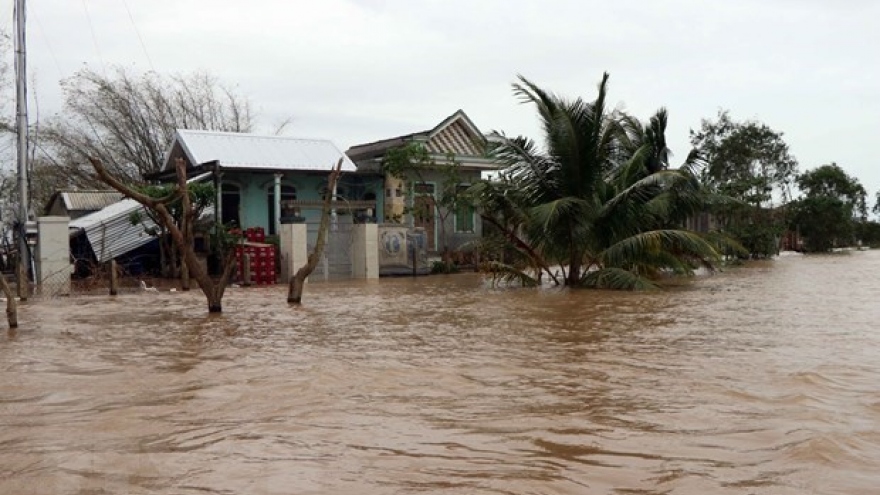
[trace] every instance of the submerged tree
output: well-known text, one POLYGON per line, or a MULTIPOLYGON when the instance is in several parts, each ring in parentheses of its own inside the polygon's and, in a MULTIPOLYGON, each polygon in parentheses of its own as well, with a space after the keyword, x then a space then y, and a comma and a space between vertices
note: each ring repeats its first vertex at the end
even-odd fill
MULTIPOLYGON (((155 227, 145 227, 145 233, 158 238, 163 276, 180 277, 182 290, 189 290, 189 274, 185 263, 178 263, 179 257, 174 241, 162 223, 158 213, 153 210, 147 210, 133 212, 128 219, 135 225, 144 224, 144 214, 151 220, 155 227)), ((207 183, 189 183, 187 187, 192 206, 190 213, 190 217, 186 223, 188 231, 185 236, 192 242, 196 222, 203 212, 215 202, 216 194, 213 184, 207 183)), ((167 184, 135 187, 139 191, 155 199, 169 197, 176 186, 167 184)), ((182 201, 175 201, 168 204, 168 209, 180 229, 184 229, 182 201)))
POLYGON ((706 200, 690 163, 677 170, 668 170, 668 150, 665 144, 666 111, 659 111, 646 127, 605 107, 608 74, 604 74, 595 101, 569 100, 546 91, 524 78, 514 85, 514 92, 525 102, 535 105, 543 128, 546 152, 525 137, 509 138, 498 134, 494 157, 508 167, 500 180, 478 184, 471 189, 478 199, 484 221, 498 229, 511 247, 526 263, 522 266, 495 264, 494 269, 533 286, 545 275, 556 284, 601 288, 634 289, 655 287, 654 279, 663 272, 690 273, 700 265, 712 269, 719 257, 716 247, 701 235, 677 227, 678 220, 699 210, 706 200))
POLYGON ((776 255, 779 246, 778 242, 785 230, 786 222, 784 211, 781 207, 791 199, 791 188, 798 174, 798 165, 783 138, 783 134, 757 121, 736 122, 727 111, 720 111, 715 121, 703 120, 699 131, 691 131, 691 143, 706 162, 701 178, 707 186, 717 193, 737 199, 714 207, 712 212, 721 223, 724 231, 742 244, 752 258, 762 258, 776 255))
POLYGON ((809 251, 828 251, 835 247, 852 245, 857 225, 867 221, 866 191, 858 180, 850 176, 840 167, 835 162, 806 172, 798 176, 797 183, 804 196, 794 203, 793 223, 805 240, 805 248, 809 251))
POLYGON ((109 186, 153 211, 164 229, 171 235, 190 274, 197 282, 207 299, 209 313, 222 313, 222 299, 236 262, 234 250, 228 248, 223 255, 222 272, 217 279, 212 278, 205 267, 199 261, 192 242, 191 229, 193 207, 186 179, 186 164, 181 158, 175 162, 178 181, 176 185, 166 197, 155 198, 131 186, 127 185, 111 174, 99 159, 91 158, 91 162, 100 179, 109 186), (171 205, 179 202, 181 210, 181 226, 175 219, 171 212, 171 205))

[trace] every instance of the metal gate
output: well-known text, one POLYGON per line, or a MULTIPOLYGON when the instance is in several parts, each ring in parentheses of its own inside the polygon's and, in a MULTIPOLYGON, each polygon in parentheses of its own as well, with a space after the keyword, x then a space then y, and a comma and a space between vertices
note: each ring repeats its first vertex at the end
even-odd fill
MULTIPOLYGON (((312 281, 319 281, 351 279, 353 274, 352 263, 352 234, 353 226, 349 219, 345 221, 338 219, 336 223, 331 223, 324 251, 315 270, 308 278, 312 281)), ((309 224, 308 246, 309 254, 313 251, 317 238, 318 224, 309 224)))

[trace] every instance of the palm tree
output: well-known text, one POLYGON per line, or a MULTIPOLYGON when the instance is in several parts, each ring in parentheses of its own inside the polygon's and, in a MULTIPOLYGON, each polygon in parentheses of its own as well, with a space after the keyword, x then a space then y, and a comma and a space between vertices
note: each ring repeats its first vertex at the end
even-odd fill
POLYGON ((632 117, 606 110, 607 73, 600 83, 597 98, 590 103, 581 99, 569 100, 545 91, 522 76, 514 86, 515 95, 536 107, 544 132, 544 147, 540 150, 534 141, 522 137, 508 138, 499 133, 493 155, 508 168, 500 181, 478 184, 473 191, 481 201, 484 220, 499 229, 523 262, 518 265, 508 264, 496 268, 526 283, 536 284, 544 274, 560 285, 628 289, 654 287, 653 279, 662 272, 690 273, 698 266, 713 268, 720 256, 711 243, 696 233, 675 228, 687 215, 698 211, 705 198, 693 169, 695 154, 689 157, 689 163, 677 170, 668 170, 669 151, 665 142, 666 111, 662 109, 644 126, 632 117))

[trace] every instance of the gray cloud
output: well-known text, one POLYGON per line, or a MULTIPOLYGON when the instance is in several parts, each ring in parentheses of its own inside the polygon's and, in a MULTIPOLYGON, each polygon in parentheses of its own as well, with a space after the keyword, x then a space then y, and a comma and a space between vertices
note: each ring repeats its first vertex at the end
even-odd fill
MULTIPOLYGON (((688 130, 725 107, 737 118, 756 118, 783 132, 804 169, 835 160, 860 179, 871 192, 880 189, 880 177, 869 153, 880 124, 880 69, 875 61, 880 38, 874 24, 880 15, 880 3, 869 1, 780 0, 724 2, 689 0, 600 2, 596 1, 404 0, 262 0, 247 2, 224 0, 126 0, 149 55, 145 54, 122 0, 88 0, 88 18, 80 1, 46 0, 30 3, 30 66, 36 75, 43 114, 59 109, 61 100, 56 81, 84 65, 119 64, 167 73, 206 69, 233 84, 254 100, 267 127, 288 116, 295 118, 290 134, 328 137, 345 146, 430 127, 458 108, 464 108, 483 130, 497 129, 538 136, 538 128, 530 108, 520 106, 510 93, 510 84, 519 72, 559 94, 591 97, 603 70, 611 73, 611 99, 645 119, 661 105, 670 108, 669 140, 679 158, 688 153, 688 130)), ((12 0, 4 0, 1 20, 11 27, 12 0)))

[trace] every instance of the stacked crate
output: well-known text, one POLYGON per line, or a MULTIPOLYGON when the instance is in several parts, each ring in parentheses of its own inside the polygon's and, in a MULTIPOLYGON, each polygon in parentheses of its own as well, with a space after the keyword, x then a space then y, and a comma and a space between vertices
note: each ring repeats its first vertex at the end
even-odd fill
POLYGON ((252 227, 245 230, 245 237, 248 242, 255 243, 265 243, 265 230, 261 227, 252 227))
POLYGON ((245 253, 249 257, 250 267, 251 281, 258 285, 270 285, 276 283, 276 260, 275 245, 255 242, 246 242, 236 246, 236 255, 237 261, 236 278, 240 281, 244 282, 244 267, 243 262, 245 253))

